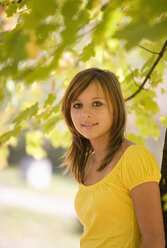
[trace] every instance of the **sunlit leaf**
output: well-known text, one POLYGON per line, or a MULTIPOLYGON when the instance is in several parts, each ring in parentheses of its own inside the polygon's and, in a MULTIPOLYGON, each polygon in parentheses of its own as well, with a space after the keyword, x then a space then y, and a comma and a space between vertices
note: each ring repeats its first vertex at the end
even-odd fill
POLYGON ((56 148, 62 146, 60 147, 66 148, 70 146, 71 139, 71 135, 69 131, 66 130, 65 132, 61 132, 59 129, 55 128, 51 130, 51 132, 47 134, 47 136, 51 142, 54 147, 56 148))
POLYGON ((167 116, 161 116, 160 118, 162 125, 166 127, 167 129, 167 116))
POLYGON ((56 124, 61 118, 60 113, 58 113, 53 116, 54 117, 49 118, 43 126, 43 129, 44 133, 48 133, 53 129, 54 129, 56 124))
POLYGON ((12 136, 17 137, 21 130, 21 126, 16 126, 14 129, 5 133, 0 136, 0 143, 3 144, 7 142, 12 136))
POLYGON ((167 201, 167 194, 165 194, 164 196, 163 194, 162 201, 167 201))
POLYGON ((87 3, 86 8, 90 10, 92 9, 99 4, 99 0, 88 0, 87 3))
MULTIPOLYGON (((1 120, 4 130, 8 130, 15 115, 13 129, 0 136, 2 143, 10 144, 11 138, 18 135, 22 129, 42 130, 55 147, 61 146, 66 147, 70 144, 70 134, 61 123, 62 117, 60 110, 61 99, 67 86, 74 75, 80 70, 91 67, 99 67, 111 70, 119 77, 124 97, 128 97, 138 90, 159 55, 151 52, 160 52, 166 40, 167 14, 166 0, 152 0, 151 4, 146 0, 132 1, 116 0, 118 1, 82 0, 65 0, 61 1, 53 0, 22 0, 18 5, 16 1, 5 1, 8 16, 15 17, 17 11, 17 21, 16 26, 8 22, 12 19, 7 17, 2 21, 0 39, 0 82, 1 120), (6 84, 10 77, 14 81, 16 91, 9 91, 6 84), (5 118, 6 108, 12 108, 12 112, 5 118), (56 84, 51 84, 53 77, 56 84), (34 88, 34 81, 39 86, 34 88)), ((159 107, 157 103, 156 92, 158 86, 164 95, 166 88, 166 72, 167 50, 156 66, 145 86, 132 100, 127 102, 127 111, 136 117, 133 124, 138 127, 138 135, 129 133, 127 137, 136 143, 144 145, 144 138, 150 135, 156 139, 159 135, 158 118, 159 107)), ((43 149, 42 135, 37 137, 35 132, 30 135, 26 150, 30 155, 40 157, 45 156, 43 149), (39 142, 33 143, 34 136, 39 142)), ((166 126, 166 118, 164 115, 161 119, 161 124, 166 126)), ((4 14, 1 7, 0 14, 4 14)))
POLYGON ((136 119, 135 124, 140 127, 140 135, 144 137, 148 137, 150 134, 156 141, 158 138, 160 133, 158 125, 155 122, 155 121, 152 116, 148 116, 145 114, 146 115, 141 114, 137 114, 137 118, 136 119))
POLYGON ((54 96, 51 92, 48 96, 48 97, 45 102, 44 107, 46 107, 48 105, 52 105, 54 101, 55 100, 56 100, 55 94, 54 96))
POLYGON ((137 136, 133 133, 127 133, 126 136, 126 138, 139 145, 144 146, 145 146, 145 141, 143 137, 141 136, 137 136))
POLYGON ((21 112, 20 113, 13 121, 14 124, 18 126, 23 120, 27 120, 31 118, 37 114, 38 110, 38 103, 35 103, 35 104, 21 112))
POLYGON ((9 2, 8 4, 8 8, 4 11, 6 12, 8 17, 10 17, 15 14, 17 9, 18 5, 17 1, 12 1, 14 2, 9 2))
POLYGON ((92 42, 90 43, 86 46, 84 48, 80 57, 83 62, 84 60, 84 62, 90 59, 90 57, 94 57, 95 55, 94 47, 94 43, 92 42))
POLYGON ((26 135, 26 150, 27 154, 31 155, 32 156, 36 159, 40 159, 44 157, 46 157, 46 152, 42 147, 42 146, 44 143, 43 136, 42 132, 41 132, 37 130, 38 131, 31 132, 27 132, 26 135))

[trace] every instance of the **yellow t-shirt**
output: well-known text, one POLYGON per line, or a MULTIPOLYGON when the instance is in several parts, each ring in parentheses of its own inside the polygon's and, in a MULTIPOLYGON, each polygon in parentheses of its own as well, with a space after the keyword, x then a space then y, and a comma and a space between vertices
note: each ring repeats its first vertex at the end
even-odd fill
POLYGON ((87 186, 80 184, 75 200, 75 208, 80 221, 84 227, 84 230, 80 240, 80 248, 137 248, 141 247, 141 236, 134 210, 133 203, 130 196, 130 190, 136 186, 145 182, 154 181, 159 182, 161 177, 160 168, 152 154, 145 148, 137 145, 129 146, 116 165, 108 175, 100 181, 93 185, 87 186))

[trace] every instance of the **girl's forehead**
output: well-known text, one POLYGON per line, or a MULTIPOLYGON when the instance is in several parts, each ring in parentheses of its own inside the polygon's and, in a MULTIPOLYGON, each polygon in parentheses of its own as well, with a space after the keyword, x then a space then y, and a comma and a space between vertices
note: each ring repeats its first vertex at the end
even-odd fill
POLYGON ((108 90, 106 86, 101 85, 99 81, 97 80, 93 80, 89 85, 77 94, 74 94, 72 99, 71 103, 77 100, 81 100, 82 98, 86 96, 86 98, 101 98, 105 99, 108 103, 109 104, 113 103, 112 102, 112 100, 108 90))
POLYGON ((102 88, 99 82, 98 81, 95 81, 91 82, 87 88, 86 87, 85 91, 93 92, 92 93, 96 94, 100 94, 104 95, 103 89, 102 88))
POLYGON ((92 94, 96 96, 100 96, 100 95, 105 97, 105 93, 100 83, 98 82, 100 81, 95 80, 91 82, 90 83, 90 84, 79 93, 81 94, 78 94, 77 98, 81 95, 88 94, 92 94))

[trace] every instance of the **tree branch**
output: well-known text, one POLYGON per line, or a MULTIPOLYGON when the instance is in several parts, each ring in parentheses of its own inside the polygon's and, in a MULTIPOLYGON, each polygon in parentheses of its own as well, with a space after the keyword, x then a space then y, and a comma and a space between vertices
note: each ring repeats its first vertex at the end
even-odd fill
POLYGON ((157 55, 161 54, 159 52, 155 52, 148 49, 140 45, 137 45, 140 47, 149 52, 155 54, 159 54, 157 55))
POLYGON ((160 60, 163 56, 165 52, 167 49, 167 40, 166 40, 156 60, 148 73, 145 78, 143 82, 137 91, 132 94, 132 95, 125 99, 125 101, 128 101, 133 98, 142 90, 143 90, 144 86, 148 80, 149 80, 152 73, 155 68, 160 60))

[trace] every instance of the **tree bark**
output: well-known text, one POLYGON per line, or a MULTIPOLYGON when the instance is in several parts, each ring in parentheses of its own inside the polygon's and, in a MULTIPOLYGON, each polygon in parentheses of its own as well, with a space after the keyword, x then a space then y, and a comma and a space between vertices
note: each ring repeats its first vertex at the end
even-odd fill
MULTIPOLYGON (((163 199, 161 198, 165 195, 163 194, 167 194, 167 130, 166 128, 165 139, 163 151, 162 164, 161 169, 162 177, 160 183, 160 185, 161 199, 163 199)), ((164 202, 161 200, 162 201, 163 217, 164 221, 165 233, 165 237, 167 243, 167 212, 167 211, 164 211, 163 206, 164 206, 164 202)), ((165 248, 167 248, 167 244, 166 244, 165 248)))

